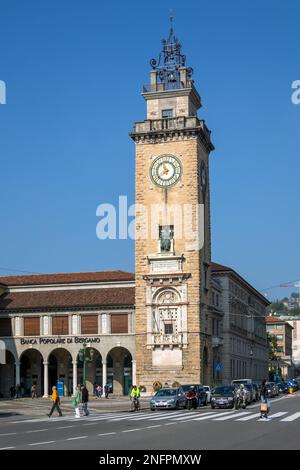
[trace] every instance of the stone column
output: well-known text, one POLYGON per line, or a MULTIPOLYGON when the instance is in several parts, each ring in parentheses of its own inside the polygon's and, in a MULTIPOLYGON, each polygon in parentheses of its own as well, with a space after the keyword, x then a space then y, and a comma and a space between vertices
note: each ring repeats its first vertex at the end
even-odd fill
POLYGON ((139 385, 137 384, 136 383, 136 360, 132 360, 132 385, 139 385))
POLYGON ((16 372, 15 381, 15 386, 20 385, 20 362, 18 359, 15 363, 16 372))
POLYGON ((106 360, 104 361, 102 361, 102 386, 103 390, 102 391, 104 397, 105 395, 104 388, 107 382, 107 364, 106 360))
POLYGON ((77 381, 78 380, 77 375, 77 361, 72 361, 73 367, 73 395, 75 395, 75 391, 78 384, 77 381))
POLYGON ((44 393, 43 398, 47 398, 48 396, 48 390, 49 386, 48 381, 48 367, 49 363, 45 361, 43 362, 44 368, 44 393))

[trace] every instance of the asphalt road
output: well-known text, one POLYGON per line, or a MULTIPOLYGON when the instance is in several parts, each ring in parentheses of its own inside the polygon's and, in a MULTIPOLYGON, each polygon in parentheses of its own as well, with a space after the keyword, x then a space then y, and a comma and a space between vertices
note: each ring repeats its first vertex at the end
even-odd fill
POLYGON ((25 418, 5 417, 0 420, 0 450, 11 449, 43 449, 52 450, 61 449, 130 450, 143 449, 154 450, 172 449, 176 450, 241 449, 300 449, 300 393, 271 400, 270 421, 259 421, 258 404, 253 404, 245 410, 212 410, 209 406, 197 410, 161 411, 153 412, 146 410, 134 413, 128 411, 107 413, 93 412, 90 416, 77 419, 70 415, 63 417, 41 417, 25 418))

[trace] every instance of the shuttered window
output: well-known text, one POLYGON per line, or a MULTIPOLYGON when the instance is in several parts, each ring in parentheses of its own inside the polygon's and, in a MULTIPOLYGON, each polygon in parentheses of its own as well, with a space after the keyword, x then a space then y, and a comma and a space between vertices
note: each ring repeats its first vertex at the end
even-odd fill
POLYGON ((28 318, 24 318, 24 336, 39 336, 40 334, 40 317, 26 317, 28 318))
POLYGON ((122 314, 120 315, 116 314, 112 314, 111 317, 111 333, 128 333, 128 315, 126 314, 122 314))
POLYGON ((68 335, 68 316, 53 316, 52 319, 52 334, 55 335, 68 335))
POLYGON ((81 334, 98 334, 98 316, 96 315, 82 315, 81 318, 81 334))
POLYGON ((12 336, 12 332, 11 319, 9 318, 2 318, 4 319, 0 319, 0 337, 8 336, 12 336))

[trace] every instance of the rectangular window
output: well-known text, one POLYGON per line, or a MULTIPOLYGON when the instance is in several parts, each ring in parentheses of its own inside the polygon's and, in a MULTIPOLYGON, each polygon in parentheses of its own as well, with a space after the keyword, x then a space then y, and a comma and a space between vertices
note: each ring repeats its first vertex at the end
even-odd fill
POLYGON ((272 325, 266 325, 267 331, 273 331, 274 326, 272 325))
POLYGON ((166 110, 162 110, 162 117, 163 119, 168 118, 172 118, 173 116, 173 109, 164 109, 166 110))
POLYGON ((39 336, 40 334, 40 317, 28 317, 24 318, 24 336, 39 336))
POLYGON ((81 334, 98 334, 98 316, 96 315, 82 315, 81 318, 81 334))
POLYGON ((281 330, 283 329, 283 325, 281 324, 277 324, 276 327, 276 329, 281 330))
POLYGON ((283 347, 279 346, 281 347, 277 347, 277 352, 282 353, 283 351, 283 347))
POLYGON ((52 334, 55 335, 68 335, 68 316, 66 315, 62 316, 53 316, 52 319, 52 334))
POLYGON ((276 337, 278 341, 282 341, 283 339, 283 335, 276 335, 276 337))
POLYGON ((111 333, 114 334, 124 333, 128 333, 128 315, 126 314, 112 314, 111 317, 111 333))
POLYGON ((0 337, 8 336, 12 336, 12 332, 11 319, 9 318, 2 318, 4 319, 0 319, 0 337))
POLYGON ((164 334, 173 334, 174 330, 173 326, 173 322, 171 321, 164 321, 164 334))

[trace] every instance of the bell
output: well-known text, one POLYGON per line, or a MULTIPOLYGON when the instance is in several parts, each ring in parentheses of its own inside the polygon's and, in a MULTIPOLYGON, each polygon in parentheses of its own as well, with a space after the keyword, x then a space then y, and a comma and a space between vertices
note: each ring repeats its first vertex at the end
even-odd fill
POLYGON ((176 79, 174 75, 172 74, 174 73, 170 73, 168 76, 168 81, 171 82, 176 82, 176 79))

